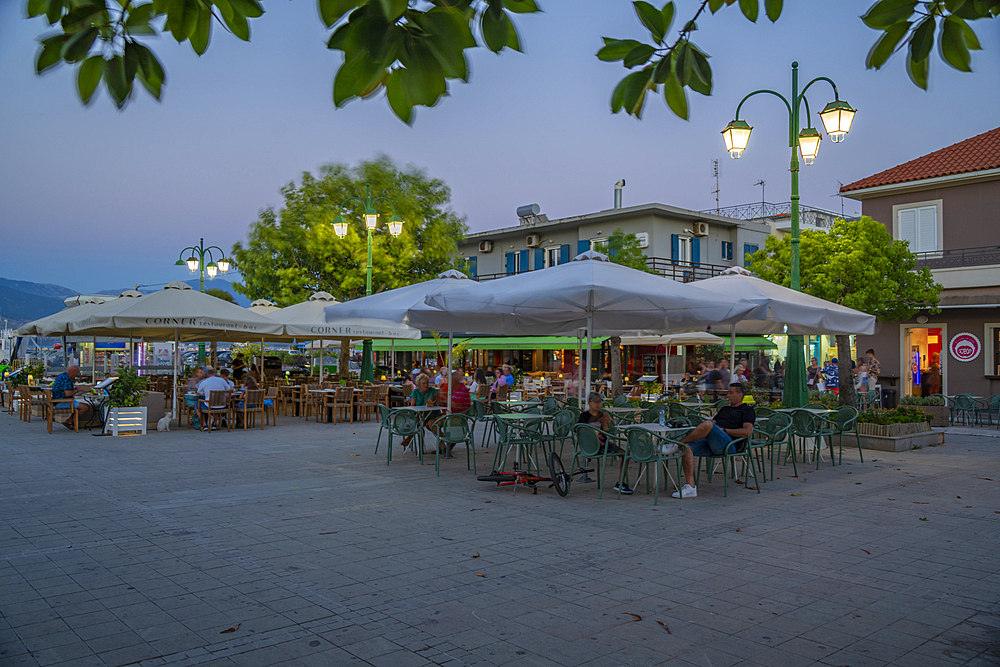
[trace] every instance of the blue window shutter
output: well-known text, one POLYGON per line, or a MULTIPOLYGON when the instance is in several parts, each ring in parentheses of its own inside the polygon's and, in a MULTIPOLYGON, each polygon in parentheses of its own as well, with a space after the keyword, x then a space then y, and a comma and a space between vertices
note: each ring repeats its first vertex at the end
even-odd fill
POLYGON ((564 244, 560 246, 559 259, 559 264, 564 264, 570 261, 569 253, 569 244, 564 244))
POLYGON ((530 253, 528 249, 520 251, 519 271, 524 272, 530 270, 530 263, 529 265, 530 257, 530 253))
POLYGON ((540 270, 544 268, 544 249, 534 249, 534 270, 540 270))
POLYGON ((678 259, 679 251, 679 234, 671 234, 671 259, 675 261, 678 259))
POLYGON ((747 255, 753 254, 759 250, 758 246, 755 244, 744 244, 744 266, 748 265, 747 255))
POLYGON ((590 250, 590 240, 579 240, 577 244, 577 254, 581 254, 590 250))
POLYGON ((469 278, 477 278, 477 257, 468 257, 468 262, 469 278))
POLYGON ((505 255, 505 269, 507 275, 513 275, 515 272, 515 252, 507 252, 505 255))
POLYGON ((695 265, 700 265, 700 238, 693 238, 691 242, 692 263, 695 265))

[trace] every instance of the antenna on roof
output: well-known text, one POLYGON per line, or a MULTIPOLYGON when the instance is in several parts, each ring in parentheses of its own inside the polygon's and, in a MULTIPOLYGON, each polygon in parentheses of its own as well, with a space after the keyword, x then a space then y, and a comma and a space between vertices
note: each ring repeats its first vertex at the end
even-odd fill
POLYGON ((766 181, 762 179, 757 181, 754 185, 757 186, 761 186, 762 190, 762 201, 761 218, 765 218, 765 194, 764 196, 765 191, 766 181))
MULTIPOLYGON (((844 218, 845 214, 844 209, 844 195, 839 191, 830 197, 840 197, 841 201, 841 218, 844 218)), ((838 185, 842 188, 844 184, 838 180, 838 185)))
POLYGON ((718 159, 713 159, 713 174, 716 182, 714 191, 716 202, 716 215, 720 215, 719 198, 720 189, 719 180, 719 170, 718 159))

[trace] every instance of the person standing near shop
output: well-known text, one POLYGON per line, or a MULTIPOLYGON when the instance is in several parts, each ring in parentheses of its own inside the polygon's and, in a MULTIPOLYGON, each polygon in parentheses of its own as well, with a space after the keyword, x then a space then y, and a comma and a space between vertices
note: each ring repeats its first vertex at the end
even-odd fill
POLYGON ((868 371, 868 388, 873 390, 878 382, 878 378, 880 374, 880 364, 877 358, 876 359, 874 349, 868 349, 866 352, 868 371))

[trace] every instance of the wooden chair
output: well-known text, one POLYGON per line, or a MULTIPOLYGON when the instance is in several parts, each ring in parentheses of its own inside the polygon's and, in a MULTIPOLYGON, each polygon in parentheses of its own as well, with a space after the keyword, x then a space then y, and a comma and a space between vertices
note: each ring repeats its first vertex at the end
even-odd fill
POLYGON ((242 415, 243 427, 244 431, 248 429, 248 425, 252 427, 255 423, 257 414, 261 414, 260 427, 262 431, 264 427, 264 390, 250 390, 245 392, 242 400, 238 401, 233 409, 233 417, 228 420, 228 430, 231 431, 235 416, 242 415))
POLYGON ((72 415, 74 428, 75 432, 79 433, 79 414, 75 408, 74 402, 72 398, 66 399, 58 399, 53 402, 51 389, 43 389, 46 406, 47 431, 51 435, 53 422, 56 414, 72 415))
POLYGON ((263 404, 263 415, 265 420, 268 425, 276 425, 278 394, 278 387, 273 386, 267 388, 263 404), (273 418, 273 424, 270 422, 273 418))
POLYGON ((385 406, 389 408, 389 391, 390 387, 387 383, 379 386, 377 394, 377 403, 385 406))
POLYGON ((377 408, 378 403, 377 388, 373 385, 367 385, 363 390, 362 397, 359 406, 359 419, 364 422, 369 420, 369 418, 374 418, 374 413, 377 408))
MULTIPOLYGON (((219 416, 230 419, 230 391, 211 391, 209 394, 208 406, 200 406, 199 412, 203 429, 207 426, 207 431, 212 432, 212 417, 219 416)), ((216 430, 221 430, 221 426, 216 430)))
POLYGON ((27 385, 20 385, 18 392, 19 393, 20 417, 22 421, 31 422, 32 410, 35 407, 42 406, 42 416, 46 417, 47 405, 44 395, 44 389, 32 389, 27 385))
POLYGON ((348 415, 351 423, 353 423, 354 392, 351 387, 338 387, 334 395, 334 399, 332 404, 334 423, 338 423, 338 416, 340 422, 344 421, 344 412, 348 415))
POLYGON ((297 393, 293 393, 291 399, 292 406, 298 406, 298 416, 308 418, 307 408, 311 395, 309 394, 309 390, 315 388, 311 385, 303 383, 298 388, 297 393))

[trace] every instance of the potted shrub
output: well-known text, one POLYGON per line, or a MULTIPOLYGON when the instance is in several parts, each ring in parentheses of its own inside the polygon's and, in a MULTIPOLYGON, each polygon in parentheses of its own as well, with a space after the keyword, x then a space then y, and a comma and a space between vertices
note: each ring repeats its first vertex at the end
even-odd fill
POLYGON ((945 427, 949 426, 950 420, 950 410, 946 404, 945 400, 942 396, 936 395, 927 397, 911 396, 904 396, 900 402, 900 406, 918 406, 928 414, 931 418, 930 425, 933 427, 945 427))
POLYGON ((930 424, 931 416, 920 407, 912 405, 902 405, 893 409, 879 409, 863 411, 858 415, 857 428, 863 448, 897 452, 926 446, 932 446, 944 443, 944 433, 940 431, 932 431, 930 424))
POLYGON ((107 403, 108 413, 105 430, 117 435, 121 430, 138 430, 145 435, 146 429, 147 407, 139 405, 147 394, 146 390, 147 386, 146 380, 133 369, 129 368, 120 368, 117 372, 118 380, 108 388, 109 398, 107 403))

